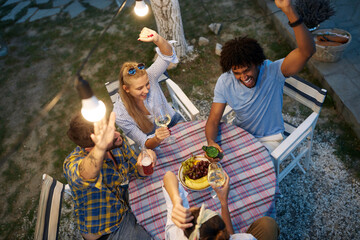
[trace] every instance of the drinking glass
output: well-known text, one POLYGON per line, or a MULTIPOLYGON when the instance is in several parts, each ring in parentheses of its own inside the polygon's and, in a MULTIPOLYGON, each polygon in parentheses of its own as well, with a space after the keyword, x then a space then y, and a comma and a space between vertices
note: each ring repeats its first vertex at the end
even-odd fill
POLYGON ((142 158, 141 162, 143 170, 145 175, 151 175, 154 171, 152 165, 152 160, 146 148, 143 148, 141 152, 142 154, 142 158))
MULTIPOLYGON (((170 124, 171 120, 171 117, 167 110, 166 106, 162 105, 157 108, 154 109, 154 114, 155 124, 159 127, 166 127, 170 124)), ((169 136, 163 141, 167 143, 171 143, 175 142, 176 138, 173 136, 169 136)))
MULTIPOLYGON (((209 184, 210 184, 215 187, 219 187, 223 186, 226 180, 226 177, 223 169, 220 163, 218 162, 212 162, 214 163, 210 163, 208 170, 208 176, 207 174, 209 184)), ((211 195, 214 198, 218 197, 217 196, 215 190, 212 190, 211 195)))

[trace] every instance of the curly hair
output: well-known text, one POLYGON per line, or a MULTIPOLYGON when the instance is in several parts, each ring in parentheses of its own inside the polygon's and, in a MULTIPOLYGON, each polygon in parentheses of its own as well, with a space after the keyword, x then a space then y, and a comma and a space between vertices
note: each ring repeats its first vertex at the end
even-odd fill
POLYGON ((256 66, 261 65, 266 58, 262 48, 256 40, 245 36, 246 37, 241 37, 230 40, 226 42, 222 49, 220 59, 220 64, 222 68, 223 73, 230 71, 233 66, 249 67, 253 64, 256 66))
POLYGON ((79 146, 83 148, 94 147, 94 144, 95 145, 90 136, 94 131, 94 124, 86 120, 82 117, 81 113, 80 113, 75 116, 74 116, 70 122, 70 124, 69 128, 67 132, 69 139, 79 146))
MULTIPOLYGON (((218 215, 209 219, 204 223, 201 225, 200 230, 200 240, 228 240, 230 237, 229 233, 227 232, 225 223, 219 215, 218 215)), ((193 223, 193 226, 184 230, 184 235, 188 238, 194 230, 195 229, 196 221, 199 215, 200 209, 195 209, 195 210, 190 213, 194 216, 194 217, 191 223, 193 223)))

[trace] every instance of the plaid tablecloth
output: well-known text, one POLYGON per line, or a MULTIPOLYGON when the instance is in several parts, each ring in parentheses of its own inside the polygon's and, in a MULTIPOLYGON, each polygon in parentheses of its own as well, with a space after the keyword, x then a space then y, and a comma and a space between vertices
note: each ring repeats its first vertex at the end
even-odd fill
MULTIPOLYGON (((235 233, 245 232, 252 222, 265 215, 275 217, 274 199, 275 195, 276 179, 272 161, 265 147, 250 134, 242 129, 235 126, 222 123, 216 142, 217 141, 224 151, 224 157, 221 161, 222 166, 228 174, 230 178, 229 209, 235 233)), ((172 171, 177 175, 181 162, 191 157, 191 155, 204 155, 202 146, 207 145, 205 134, 205 125, 206 121, 195 121, 179 124, 171 128, 172 134, 177 138, 175 143, 171 144, 161 144, 159 149, 155 150, 157 155, 158 161, 154 169, 154 174, 145 180, 137 180, 130 182, 130 205, 139 223, 156 239, 165 239, 164 233, 166 221, 166 206, 164 197, 162 191, 162 179, 166 171, 172 171)), ((210 209, 220 212, 220 203, 217 198, 213 199, 211 196, 212 187, 202 191, 194 191, 188 190, 189 194, 188 199, 191 206, 200 206, 204 201, 210 209)))

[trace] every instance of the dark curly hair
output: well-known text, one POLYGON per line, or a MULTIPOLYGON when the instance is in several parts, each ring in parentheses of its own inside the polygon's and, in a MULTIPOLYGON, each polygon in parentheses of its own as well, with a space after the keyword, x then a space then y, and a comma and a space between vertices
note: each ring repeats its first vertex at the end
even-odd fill
POLYGON ((261 65, 266 58, 262 48, 256 40, 245 36, 246 37, 241 37, 230 40, 226 42, 222 49, 220 59, 220 64, 222 68, 223 73, 230 71, 233 66, 249 67, 253 64, 257 66, 261 65))
MULTIPOLYGON (((209 219, 204 223, 201 226, 199 230, 200 230, 200 240, 228 240, 230 237, 229 233, 227 232, 225 223, 222 218, 218 215, 215 216, 209 219)), ((195 210, 190 213, 194 216, 194 217, 191 223, 193 223, 193 226, 184 230, 184 234, 188 239, 195 228, 196 222, 196 221, 199 215, 200 209, 195 209, 195 210)))

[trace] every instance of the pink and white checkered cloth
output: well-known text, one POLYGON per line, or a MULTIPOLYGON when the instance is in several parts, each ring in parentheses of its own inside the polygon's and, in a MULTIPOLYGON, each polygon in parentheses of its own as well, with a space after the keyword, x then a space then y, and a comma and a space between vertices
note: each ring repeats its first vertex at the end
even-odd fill
MULTIPOLYGON (((250 134, 242 129, 233 125, 223 124, 220 125, 220 130, 216 141, 222 148, 224 152, 224 157, 220 162, 230 178, 229 209, 235 233, 245 232, 250 225, 256 220, 265 215, 275 217, 275 197, 276 177, 272 161, 265 147, 250 134)), ((165 199, 162 192, 163 178, 164 174, 168 171, 172 171, 177 175, 181 163, 193 155, 205 155, 201 147, 207 144, 205 133, 205 125, 206 121, 195 121, 178 124, 171 129, 172 133, 176 138, 176 142, 172 144, 161 144, 159 149, 156 150, 157 158, 157 164, 154 169, 154 174, 145 180, 137 180, 131 181, 129 185, 130 195, 130 205, 139 223, 156 239, 165 239, 166 209, 165 199)), ((211 196, 212 187, 201 191, 194 191, 188 190, 189 194, 188 199, 191 206, 200 206, 204 201, 207 205, 207 208, 220 212, 220 203, 217 198, 213 199, 211 196)))

